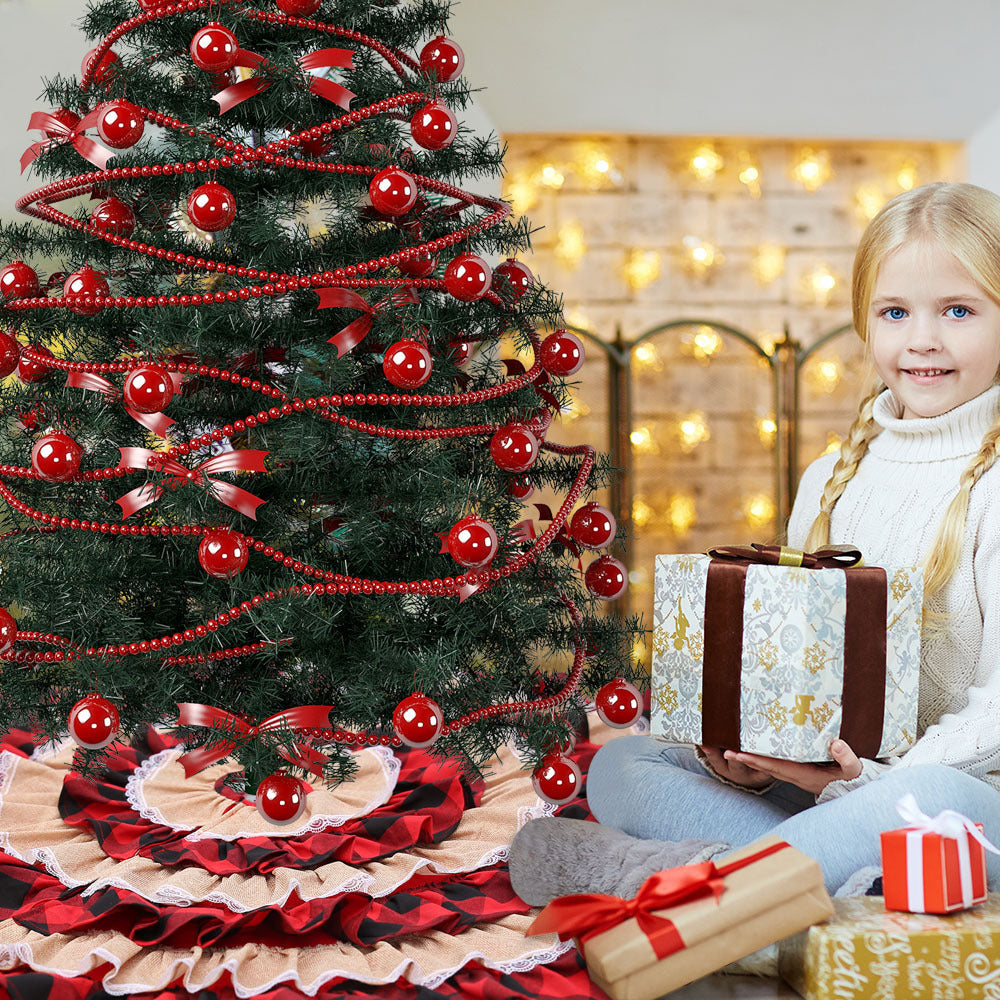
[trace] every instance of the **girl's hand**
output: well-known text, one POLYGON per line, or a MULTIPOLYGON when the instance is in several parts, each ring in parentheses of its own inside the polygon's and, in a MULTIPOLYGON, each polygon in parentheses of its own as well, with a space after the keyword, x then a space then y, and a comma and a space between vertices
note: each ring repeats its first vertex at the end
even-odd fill
MULTIPOLYGON (((744 787, 758 789, 770 784, 773 780, 772 776, 750 764, 735 760, 729 759, 731 751, 723 751, 718 748, 701 746, 701 749, 712 768, 720 777, 744 787)), ((762 757, 758 759, 767 761, 772 759, 762 757)))
POLYGON ((726 761, 732 765, 741 765, 754 771, 779 780, 788 782, 817 795, 832 781, 853 779, 861 775, 862 765, 859 759, 843 740, 837 739, 831 743, 830 751, 834 759, 834 765, 821 765, 794 762, 758 755, 726 750, 724 754, 726 761))

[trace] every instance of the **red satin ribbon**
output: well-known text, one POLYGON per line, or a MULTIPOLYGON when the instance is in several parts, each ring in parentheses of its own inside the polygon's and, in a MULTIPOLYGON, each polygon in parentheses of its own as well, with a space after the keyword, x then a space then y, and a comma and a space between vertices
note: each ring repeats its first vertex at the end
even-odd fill
POLYGON ((365 314, 353 321, 334 336, 328 339, 328 343, 335 344, 339 359, 363 341, 372 327, 374 317, 388 307, 398 308, 407 304, 419 304, 420 300, 414 288, 409 288, 395 292, 372 305, 356 293, 344 288, 323 288, 315 290, 320 298, 319 309, 334 308, 347 308, 360 310, 365 314))
POLYGON ((628 900, 605 894, 576 894, 557 898, 546 906, 526 931, 527 935, 555 932, 563 939, 577 937, 581 944, 635 916, 641 930, 648 938, 658 959, 662 959, 686 947, 672 920, 652 912, 713 895, 717 903, 725 890, 724 877, 789 846, 787 842, 779 841, 744 858, 717 867, 712 861, 679 867, 656 873, 645 881, 634 899, 628 900))
MULTIPOLYGON (((526 519, 513 526, 508 536, 512 542, 535 541, 539 535, 532 519, 526 519)), ((580 549, 570 536, 565 526, 554 536, 553 541, 562 545, 577 558, 579 572, 583 575, 584 571, 580 549)), ((536 509, 540 520, 553 521, 553 515, 550 507, 545 504, 535 504, 536 509)))
MULTIPOLYGON (((270 87, 273 82, 258 76, 232 85, 217 93, 213 98, 219 105, 221 115, 270 87)), ((315 51, 299 58, 297 62, 303 71, 316 69, 353 68, 353 51, 339 48, 328 48, 315 51)), ((350 102, 356 95, 339 84, 323 78, 313 76, 308 86, 308 90, 346 110, 350 110, 350 102)), ((258 54, 239 49, 236 66, 252 68, 260 66, 264 61, 258 54)))
POLYGON ((106 170, 108 161, 115 153, 82 134, 86 129, 95 127, 100 117, 100 109, 95 109, 78 122, 73 129, 48 112, 34 112, 30 117, 28 131, 35 129, 45 132, 55 134, 55 138, 47 139, 33 144, 22 156, 20 161, 22 173, 45 151, 55 145, 71 142, 74 147, 82 156, 101 170, 106 170))
MULTIPOLYGON (((119 399, 119 392, 116 386, 108 380, 89 372, 74 371, 67 376, 66 387, 99 392, 109 399, 119 399)), ((123 407, 130 417, 165 440, 168 429, 177 422, 162 412, 148 414, 137 411, 123 403, 123 407)), ((178 392, 187 376, 176 373, 167 373, 173 383, 174 391, 178 392)))
MULTIPOLYGON (((179 703, 178 726, 196 726, 229 731, 243 737, 254 738, 261 734, 286 730, 331 729, 330 715, 334 706, 309 705, 293 708, 269 717, 255 726, 223 709, 196 703, 179 703)), ((228 756, 237 744, 233 741, 227 740, 210 748, 203 747, 182 755, 180 761, 188 778, 228 756)), ((278 747, 278 753, 288 761, 320 775, 329 757, 301 743, 296 743, 293 749, 278 747)))
MULTIPOLYGON (((160 469, 176 479, 174 486, 189 482, 207 485, 210 493, 222 503, 255 520, 257 507, 265 502, 247 491, 230 483, 210 478, 214 474, 226 471, 266 472, 263 459, 270 452, 255 450, 235 450, 209 459, 191 470, 174 459, 148 449, 120 447, 121 457, 118 468, 137 470, 147 470, 151 457, 160 469)), ((164 491, 163 486, 146 483, 115 501, 123 508, 123 521, 133 514, 158 500, 164 491)))

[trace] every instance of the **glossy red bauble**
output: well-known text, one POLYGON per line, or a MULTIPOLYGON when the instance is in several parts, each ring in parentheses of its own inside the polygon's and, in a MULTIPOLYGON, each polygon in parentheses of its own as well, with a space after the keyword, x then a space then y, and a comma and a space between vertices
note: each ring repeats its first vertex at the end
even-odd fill
POLYGON ((518 301, 531 286, 534 282, 534 275, 527 266, 513 258, 509 258, 495 267, 492 285, 494 291, 504 294, 512 295, 514 302, 518 301))
POLYGON ((217 232, 226 228, 234 221, 236 213, 236 202, 231 192, 221 184, 210 181, 194 189, 189 196, 187 203, 187 213, 192 223, 199 229, 206 232, 217 232))
POLYGON ((394 710, 392 720, 394 730, 404 744, 416 749, 421 749, 431 746, 440 736, 443 726, 443 714, 438 704, 424 694, 417 692, 401 701, 394 710))
MULTIPOLYGON (((121 61, 117 54, 112 50, 108 50, 102 58, 94 71, 92 79, 94 83, 110 82, 121 61)), ((97 52, 96 47, 86 52, 81 65, 81 74, 86 73, 97 52)))
POLYGON ((387 167, 375 174, 369 184, 369 196, 373 207, 381 214, 388 216, 396 216, 404 214, 410 210, 417 200, 418 188, 412 175, 396 167, 387 167))
POLYGON ((528 499, 533 495, 535 487, 534 483, 530 478, 522 476, 516 476, 509 481, 508 488, 509 493, 518 500, 524 501, 528 499))
POLYGON ((49 481, 59 482, 71 480, 79 472, 82 455, 82 448, 74 439, 60 432, 54 432, 45 435, 36 441, 31 451, 31 466, 40 478, 49 481))
POLYGON ((415 142, 423 148, 434 151, 443 149, 451 145, 457 133, 457 120, 449 108, 439 102, 434 101, 415 112, 410 121, 411 134, 415 142))
POLYGON ((533 772, 532 783, 537 795, 544 800, 554 805, 563 805, 573 800, 578 794, 582 785, 582 773, 575 761, 560 753, 554 753, 546 756, 539 767, 533 772))
POLYGON ((277 6, 283 13, 294 16, 305 17, 309 17, 318 11, 321 5, 321 0, 276 0, 277 6))
POLYGON ((420 53, 419 60, 421 67, 425 73, 440 82, 449 82, 459 76, 464 69, 465 59, 463 51, 456 42, 442 35, 425 44, 420 53))
POLYGON ((74 705, 68 716, 68 727, 70 735, 77 744, 83 748, 93 750, 100 749, 109 745, 116 737, 120 724, 119 714, 114 705, 106 699, 95 693, 83 698, 74 705))
MULTIPOLYGON (((80 117, 65 107, 52 112, 52 117, 64 124, 68 129, 75 130, 80 121, 80 117)), ((44 133, 48 139, 61 140, 65 138, 64 133, 55 130, 45 129, 44 133)))
POLYGON ((324 156, 332 150, 335 141, 330 137, 325 135, 313 136, 311 135, 300 139, 298 147, 302 152, 314 157, 324 156))
POLYGON ((123 389, 123 400, 126 406, 140 413, 148 414, 161 412, 170 402, 174 394, 173 382, 165 370, 155 365, 145 365, 132 370, 126 378, 123 389))
POLYGON ((539 360, 543 368, 550 374, 563 377, 576 373, 583 365, 585 358, 585 351, 582 343, 575 335, 564 329, 560 329, 549 335, 542 343, 539 360))
POLYGON ((512 473, 523 473, 533 466, 538 459, 539 445, 537 438, 526 426, 519 424, 511 424, 496 431, 491 440, 490 453, 497 467, 504 471, 512 473))
POLYGON ((470 341, 457 340, 448 342, 448 358, 458 367, 464 366, 471 356, 473 345, 470 341))
POLYGON ((135 230, 137 219, 131 206, 117 198, 112 196, 97 206, 91 214, 90 223, 104 232, 124 237, 130 237, 135 230))
POLYGON ((5 299, 17 299, 35 297, 39 292, 39 284, 37 273, 21 260, 14 260, 0 271, 0 291, 5 299))
POLYGON ((197 67, 207 72, 218 73, 227 71, 236 65, 239 55, 239 44, 233 32, 217 22, 212 22, 199 30, 193 37, 190 46, 191 58, 197 67))
POLYGON ((425 252, 400 260, 397 266, 402 274, 413 277, 422 278, 429 277, 437 267, 438 261, 438 255, 425 252))
POLYGON ((492 277, 492 272, 486 261, 477 255, 470 253, 465 253, 457 256, 450 261, 445 271, 444 280, 447 291, 454 297, 462 301, 474 301, 483 297, 490 288, 492 277))
POLYGON ((4 654, 10 651, 17 636, 17 623, 6 608, 0 608, 0 655, 4 654))
MULTIPOLYGON (((31 360, 22 352, 17 364, 17 376, 23 383, 30 384, 42 381, 50 371, 50 367, 42 363, 31 360)), ((52 352, 43 346, 39 345, 29 345, 36 354, 48 357, 53 357, 52 352)))
POLYGON ((585 504, 573 514, 569 527, 569 534, 575 542, 587 549, 598 549, 606 547, 614 540, 617 529, 616 519, 608 509, 594 501, 585 504))
POLYGON ((305 811, 306 801, 306 786, 301 780, 294 776, 279 771, 265 778, 257 788, 255 802, 258 813, 271 824, 279 826, 289 825, 299 820, 305 811))
POLYGON ((20 345, 16 339, 4 331, 0 331, 0 378, 4 378, 12 373, 18 366, 21 350, 20 345))
POLYGON ((83 300, 68 304, 69 309, 78 315, 85 316, 94 316, 104 308, 103 303, 98 303, 94 300, 98 297, 106 298, 111 294, 108 283, 104 276, 90 267, 86 266, 68 276, 63 285, 63 297, 73 296, 83 300))
POLYGON ((210 576, 221 579, 235 577, 246 567, 249 557, 249 551, 245 538, 238 532, 225 528, 215 528, 205 533, 198 549, 198 559, 201 566, 210 576))
POLYGON ((115 149, 123 149, 132 147, 137 143, 144 133, 145 120, 137 108, 129 102, 118 100, 103 105, 97 124, 98 133, 105 144, 115 149))
POLYGON ((490 523, 476 516, 469 516, 462 519, 451 528, 447 541, 449 553, 461 565, 470 569, 479 569, 489 564, 497 554, 498 542, 496 531, 490 523))
POLYGON ((386 377, 394 386, 409 390, 417 389, 424 385, 431 376, 433 365, 431 354, 425 345, 413 340, 400 340, 388 348, 385 353, 383 363, 383 370, 386 377))
POLYGON ((617 678, 601 687, 595 700, 598 717, 606 724, 614 728, 627 728, 635 724, 642 715, 642 695, 634 685, 622 678, 617 678))
POLYGON ((628 587, 628 579, 626 567, 618 560, 606 554, 591 562, 585 573, 585 582, 588 589, 593 595, 603 600, 612 600, 621 596, 628 587))

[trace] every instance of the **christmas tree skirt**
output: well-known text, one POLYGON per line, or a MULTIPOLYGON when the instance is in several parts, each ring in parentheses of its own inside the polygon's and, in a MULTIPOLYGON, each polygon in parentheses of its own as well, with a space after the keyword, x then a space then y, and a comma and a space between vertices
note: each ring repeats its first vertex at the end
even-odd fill
MULTIPOLYGON (((2 995, 50 999, 120 995, 227 997, 394 997, 427 1000, 432 997, 604 997, 589 981, 575 950, 552 936, 524 937, 535 912, 513 895, 504 862, 510 840, 521 823, 554 810, 538 799, 518 757, 505 748, 484 781, 470 781, 451 765, 420 751, 360 750, 358 780, 309 793, 305 815, 294 827, 274 828, 224 784, 227 765, 216 765, 187 780, 178 761, 181 750, 171 738, 150 729, 142 743, 119 748, 101 782, 83 779, 70 770, 74 747, 38 748, 23 732, 9 737, 0 756, 0 983, 2 995)), ((584 771, 598 745, 617 734, 590 717, 591 737, 573 754, 584 771)), ((559 812, 580 818, 589 815, 582 798, 559 812)))

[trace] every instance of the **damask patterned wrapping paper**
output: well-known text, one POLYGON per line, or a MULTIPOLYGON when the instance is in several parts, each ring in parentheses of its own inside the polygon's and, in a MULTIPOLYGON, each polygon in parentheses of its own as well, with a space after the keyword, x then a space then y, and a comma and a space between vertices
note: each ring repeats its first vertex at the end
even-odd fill
POLYGON ((807 1000, 998 1000, 1000 996, 1000 894, 991 894, 985 904, 961 913, 943 916, 886 912, 882 900, 876 897, 834 899, 835 915, 829 922, 813 927, 782 942, 779 948, 779 971, 783 979, 807 1000))
MULTIPOLYGON (((828 744, 840 735, 844 723, 845 619, 852 574, 870 573, 872 569, 819 569, 753 564, 747 566, 742 607, 732 607, 732 619, 743 622, 738 691, 738 748, 729 741, 727 747, 791 760, 819 762, 831 760, 828 744)), ((719 745, 703 735, 703 677, 706 671, 705 607, 711 557, 699 554, 657 556, 655 571, 652 734, 659 738, 683 743, 719 745)), ((886 567, 885 663, 884 688, 863 691, 861 702, 884 699, 880 742, 864 756, 882 757, 903 752, 915 742, 923 575, 918 567, 886 567)), ((872 635, 871 648, 877 650, 883 637, 872 635)))

